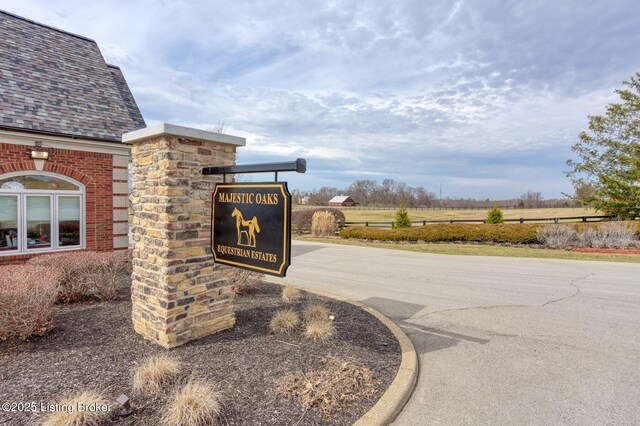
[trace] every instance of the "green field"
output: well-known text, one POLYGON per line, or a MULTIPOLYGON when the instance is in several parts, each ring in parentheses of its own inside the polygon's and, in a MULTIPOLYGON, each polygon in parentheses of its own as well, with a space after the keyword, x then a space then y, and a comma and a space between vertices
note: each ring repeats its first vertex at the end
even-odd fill
MULTIPOLYGON (((533 218, 555 218, 579 216, 587 216, 602 215, 591 209, 575 208, 539 208, 535 209, 511 209, 503 210, 504 219, 533 218)), ((431 220, 484 220, 488 210, 434 210, 408 209, 409 217, 412 221, 431 220)), ((378 221, 382 222, 387 221, 392 222, 395 218, 396 210, 357 209, 341 208, 345 215, 346 221, 351 222, 378 221)))

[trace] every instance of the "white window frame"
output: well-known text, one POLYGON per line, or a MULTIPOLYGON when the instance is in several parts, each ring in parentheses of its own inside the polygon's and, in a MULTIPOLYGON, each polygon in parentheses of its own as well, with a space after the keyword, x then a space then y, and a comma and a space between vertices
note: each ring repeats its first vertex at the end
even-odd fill
POLYGON ((22 236, 18 235, 24 248, 23 252, 28 253, 47 251, 51 251, 54 250, 54 243, 53 238, 55 234, 53 218, 54 220, 54 197, 52 194, 34 193, 24 193, 19 195, 23 206, 22 210, 23 214, 19 226, 19 231, 22 227, 22 236), (29 248, 27 233, 28 224, 27 219, 28 207, 28 203, 27 199, 31 197, 47 197, 49 200, 49 207, 50 211, 49 218, 50 224, 49 247, 37 248, 29 248))
MULTIPOLYGON (((20 227, 22 210, 21 209, 21 198, 19 194, 11 193, 7 193, 3 191, 0 191, 0 195, 11 196, 16 197, 16 220, 18 227, 18 232, 20 227)), ((18 234, 17 245, 15 249, 11 250, 4 250, 0 251, 0 256, 7 255, 17 254, 22 253, 22 247, 21 236, 22 235, 18 234)))
POLYGON ((86 210, 85 201, 86 189, 83 184, 69 177, 49 172, 39 171, 25 171, 21 172, 14 172, 0 175, 0 179, 4 179, 21 176, 28 176, 32 175, 47 176, 66 181, 75 185, 80 189, 76 190, 54 190, 32 189, 0 189, 0 195, 16 195, 18 198, 18 245, 17 250, 8 250, 0 252, 0 257, 20 255, 35 253, 44 253, 77 250, 86 248, 86 210), (51 224, 50 247, 39 249, 28 249, 27 240, 27 219, 26 198, 33 195, 49 196, 51 208, 51 224), (80 245, 59 247, 58 197, 63 197, 70 196, 79 197, 80 201, 80 245))

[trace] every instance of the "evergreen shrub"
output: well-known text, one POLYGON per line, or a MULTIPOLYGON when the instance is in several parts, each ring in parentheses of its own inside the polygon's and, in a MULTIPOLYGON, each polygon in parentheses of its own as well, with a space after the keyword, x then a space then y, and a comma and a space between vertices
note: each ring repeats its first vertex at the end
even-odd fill
POLYGON ((485 220, 485 223, 490 224, 494 224, 503 223, 504 219, 502 211, 499 207, 495 206, 493 208, 489 210, 487 216, 485 220))
POLYGON ((395 220, 392 225, 393 229, 408 228, 412 227, 411 221, 408 215, 408 213, 405 207, 400 207, 397 212, 395 220))

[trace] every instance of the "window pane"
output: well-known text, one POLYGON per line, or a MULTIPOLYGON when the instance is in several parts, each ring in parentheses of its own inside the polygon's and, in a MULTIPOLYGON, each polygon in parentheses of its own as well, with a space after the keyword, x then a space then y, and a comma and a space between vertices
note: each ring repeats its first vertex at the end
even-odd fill
POLYGON ((0 196, 0 251, 18 250, 18 202, 16 196, 0 196))
POLYGON ((48 196, 26 196, 26 203, 27 233, 27 249, 46 248, 51 247, 51 198, 48 196))
POLYGON ((80 245, 80 197, 58 197, 58 235, 59 240, 58 244, 60 247, 67 246, 76 246, 80 245))
POLYGON ((0 189, 32 189, 55 190, 79 190, 78 186, 65 180, 54 177, 41 175, 29 175, 25 176, 18 176, 2 179, 0 179, 0 189))

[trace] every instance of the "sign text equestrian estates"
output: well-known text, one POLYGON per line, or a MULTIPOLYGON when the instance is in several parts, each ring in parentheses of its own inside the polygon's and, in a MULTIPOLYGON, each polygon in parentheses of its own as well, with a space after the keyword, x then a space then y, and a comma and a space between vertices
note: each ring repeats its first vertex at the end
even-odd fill
POLYGON ((291 227, 291 198, 285 182, 275 183, 229 183, 217 184, 213 194, 212 207, 212 253, 216 262, 278 276, 284 276, 290 263, 291 227))

